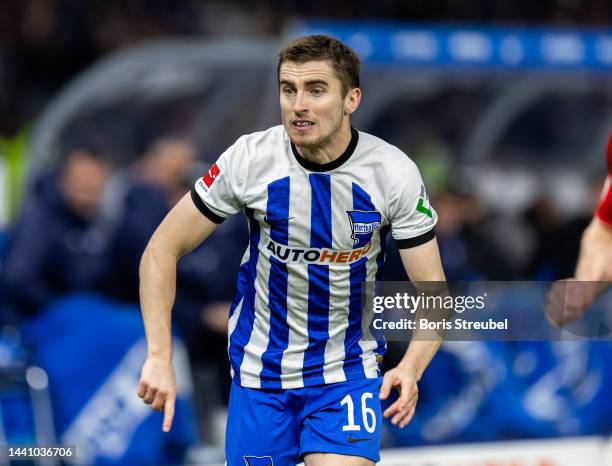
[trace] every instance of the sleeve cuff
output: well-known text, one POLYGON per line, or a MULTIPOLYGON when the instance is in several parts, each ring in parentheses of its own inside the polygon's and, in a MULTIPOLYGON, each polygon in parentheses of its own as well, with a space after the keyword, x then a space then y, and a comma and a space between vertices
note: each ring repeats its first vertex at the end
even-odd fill
POLYGON ((397 247, 400 249, 406 249, 416 247, 426 243, 434 239, 435 235, 434 229, 432 229, 427 232, 416 237, 411 238, 407 239, 402 239, 396 240, 397 247))
POLYGON ((206 217, 213 222, 217 224, 221 224, 225 219, 225 218, 218 215, 211 211, 202 200, 195 190, 195 186, 191 190, 191 197, 195 205, 200 212, 206 217))

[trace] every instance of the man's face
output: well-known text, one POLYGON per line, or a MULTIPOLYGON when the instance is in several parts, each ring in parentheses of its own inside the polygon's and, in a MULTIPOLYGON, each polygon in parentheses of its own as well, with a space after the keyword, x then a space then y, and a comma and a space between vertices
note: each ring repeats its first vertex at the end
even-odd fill
POLYGON ((75 150, 69 157, 64 168, 61 180, 62 185, 61 187, 67 202, 74 211, 80 216, 84 218, 89 218, 95 214, 103 195, 110 173, 110 167, 105 163, 90 157, 86 151, 75 150))
POLYGON ((347 96, 342 97, 342 85, 331 65, 328 61, 312 61, 301 63, 287 61, 282 64, 279 71, 280 91, 280 105, 283 124, 292 142, 297 146, 308 148, 317 148, 325 146, 338 134, 345 120, 348 128, 348 116, 356 107, 351 96, 359 89, 350 90, 347 96))
POLYGON ((162 141, 156 145, 149 158, 151 167, 154 171, 155 181, 170 191, 179 189, 182 193, 184 182, 188 177, 189 171, 195 163, 197 159, 197 150, 193 144, 186 140, 178 139, 168 139, 162 141))

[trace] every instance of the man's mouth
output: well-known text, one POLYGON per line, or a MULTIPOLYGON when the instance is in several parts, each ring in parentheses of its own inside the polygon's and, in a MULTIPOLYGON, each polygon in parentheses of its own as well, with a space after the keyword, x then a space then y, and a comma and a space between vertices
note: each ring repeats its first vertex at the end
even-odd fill
POLYGON ((306 129, 304 128, 309 128, 315 125, 314 124, 314 123, 310 121, 304 120, 296 120, 292 123, 294 127, 301 128, 306 129))

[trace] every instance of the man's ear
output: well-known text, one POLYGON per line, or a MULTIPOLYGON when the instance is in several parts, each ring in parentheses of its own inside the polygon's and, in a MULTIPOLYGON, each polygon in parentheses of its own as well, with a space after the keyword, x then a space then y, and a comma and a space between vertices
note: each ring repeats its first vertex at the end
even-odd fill
POLYGON ((349 90, 344 100, 344 113, 347 115, 354 113, 357 109, 360 103, 361 97, 361 92, 360 88, 354 88, 349 90))

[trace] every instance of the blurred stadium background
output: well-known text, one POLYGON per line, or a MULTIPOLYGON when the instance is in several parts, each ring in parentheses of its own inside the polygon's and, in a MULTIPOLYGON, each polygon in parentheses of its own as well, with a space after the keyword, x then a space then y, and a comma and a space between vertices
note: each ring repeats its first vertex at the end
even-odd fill
MULTIPOLYGON (((3 0, 0 15, 0 303, 0 444, 77 444, 76 464, 116 465, 221 464, 229 376, 225 353, 225 319, 246 237, 246 223, 238 217, 224 223, 207 243, 181 261, 175 314, 176 358, 180 402, 172 433, 161 435, 161 415, 151 412, 134 394, 145 349, 137 295, 137 265, 148 238, 170 207, 236 137, 280 123, 275 72, 277 54, 289 37, 318 31, 335 35, 356 49, 363 60, 363 102, 353 121, 357 128, 382 137, 411 155, 420 167, 440 218, 437 230, 445 270, 450 280, 552 280, 572 276, 582 231, 590 219, 605 177, 604 150, 612 120, 612 6, 608 0, 485 1, 339 2, 147 1, 3 0)), ((424 376, 416 418, 402 431, 385 424, 383 465, 585 465, 612 464, 607 436, 612 432, 612 346, 609 342, 477 342, 447 342, 424 376)), ((404 279, 396 251, 390 246, 385 279, 404 279)), ((404 349, 391 343, 386 366, 404 349)))

